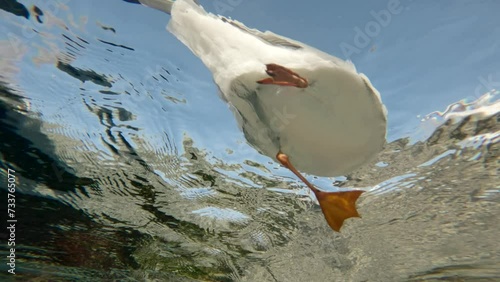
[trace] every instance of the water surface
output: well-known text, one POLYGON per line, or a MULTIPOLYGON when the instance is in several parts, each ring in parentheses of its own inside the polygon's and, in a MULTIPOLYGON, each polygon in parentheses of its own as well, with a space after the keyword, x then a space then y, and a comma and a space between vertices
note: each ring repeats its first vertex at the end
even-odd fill
MULTIPOLYGON (((220 98, 208 71, 193 54, 164 29, 169 16, 138 5, 117 1, 4 2, 1 7, 0 138, 1 183, 7 183, 7 167, 16 170, 17 183, 16 276, 17 280, 50 281, 388 281, 416 280, 493 281, 500 278, 500 248, 498 244, 500 202, 498 170, 500 56, 497 51, 500 37, 497 1, 459 1, 448 3, 401 1, 399 11, 364 46, 356 45, 357 27, 362 31, 378 12, 388 8, 388 1, 375 1, 367 4, 336 2, 295 6, 286 1, 227 1, 229 6, 220 6, 220 1, 200 1, 208 10, 236 18, 249 26, 294 38, 344 59, 350 58, 378 89, 389 112, 388 144, 376 159, 351 174, 334 178, 307 177, 323 190, 354 188, 367 190, 357 203, 363 219, 349 219, 339 234, 329 229, 312 195, 292 174, 248 145, 227 106, 220 98), (354 46, 358 51, 348 55, 342 46, 354 46)), ((4 263, 0 264, 4 279, 13 279, 4 263)), ((8 245, 3 242, 0 249, 3 258, 9 253, 8 245)), ((0 189, 1 198, 7 199, 7 189, 0 189)))

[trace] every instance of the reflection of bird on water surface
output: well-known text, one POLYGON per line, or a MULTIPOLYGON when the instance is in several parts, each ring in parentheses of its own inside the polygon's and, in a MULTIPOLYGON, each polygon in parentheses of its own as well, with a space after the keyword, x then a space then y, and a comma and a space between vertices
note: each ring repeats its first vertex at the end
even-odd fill
POLYGON ((264 32, 248 28, 240 22, 211 14, 191 0, 180 0, 175 2, 164 0, 138 0, 143 4, 172 14, 167 29, 189 48, 210 70, 224 98, 231 106, 248 142, 263 154, 276 159, 301 179, 315 194, 330 227, 338 232, 346 218, 359 216, 354 203, 363 191, 326 192, 320 191, 305 179, 298 170, 321 176, 338 176, 352 171, 373 158, 382 148, 385 142, 386 124, 386 112, 379 95, 366 76, 358 74, 353 64, 339 59, 296 41, 280 36, 268 31, 264 32))

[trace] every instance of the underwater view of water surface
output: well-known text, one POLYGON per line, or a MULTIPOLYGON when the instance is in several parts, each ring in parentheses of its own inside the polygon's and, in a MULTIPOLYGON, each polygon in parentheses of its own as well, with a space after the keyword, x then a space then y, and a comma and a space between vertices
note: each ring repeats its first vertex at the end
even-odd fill
MULTIPOLYGON (((329 177, 304 174, 313 185, 324 191, 364 191, 356 203, 361 218, 347 218, 340 232, 331 230, 313 193, 293 173, 252 143, 254 136, 240 124, 252 122, 237 117, 221 92, 228 77, 209 68, 234 55, 223 50, 235 38, 208 24, 197 31, 187 22, 176 30, 164 28, 176 14, 167 0, 25 0, 4 0, 0 2, 0 161, 1 281, 453 281, 500 281, 500 179, 499 175, 500 107, 500 2, 493 0, 422 1, 400 0, 355 1, 239 0, 197 0, 207 12, 222 16, 216 21, 277 50, 294 50, 305 44, 346 61, 353 61, 357 71, 366 75, 378 92, 387 110, 386 143, 377 155, 350 172, 329 177), (223 59, 216 61, 200 58, 184 45, 186 39, 199 45, 221 37, 208 53, 223 59), (289 41, 258 32, 268 30, 296 41, 289 41)), ((321 119, 293 132, 306 143, 322 139, 307 132, 320 126, 321 119)), ((350 114, 357 104, 353 101, 336 120, 347 126, 360 114, 350 114)), ((303 91, 293 86, 261 85, 282 91, 303 91)), ((271 54, 265 49, 251 50, 242 57, 271 54)), ((339 148, 333 145, 322 152, 337 152, 339 148)), ((178 12, 178 16, 193 15, 191 10, 178 12)), ((225 68, 221 73, 232 74, 238 70, 225 68)), ((360 153, 352 151, 346 156, 356 158, 360 153)), ((179 6, 189 0, 178 0, 173 7, 179 6)), ((298 59, 307 67, 314 62, 298 59)), ((347 140, 357 141, 355 136, 346 134, 347 140)), ((316 85, 311 73, 310 89, 316 85)), ((366 140, 366 149, 376 140, 366 140)), ((267 78, 263 64, 261 79, 267 78)), ((312 114, 323 109, 306 109, 312 114)))

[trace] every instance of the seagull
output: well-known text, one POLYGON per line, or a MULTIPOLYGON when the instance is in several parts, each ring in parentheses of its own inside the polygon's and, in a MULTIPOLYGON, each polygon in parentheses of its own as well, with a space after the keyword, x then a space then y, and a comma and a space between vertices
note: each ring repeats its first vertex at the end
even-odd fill
POLYGON ((224 100, 229 104, 248 143, 262 154, 274 159, 293 173, 314 193, 327 222, 332 229, 339 232, 345 220, 352 217, 360 217, 356 207, 356 202, 363 190, 328 192, 317 189, 301 173, 330 177, 344 175, 353 171, 373 159, 386 143, 387 112, 379 93, 364 74, 358 73, 352 62, 342 60, 302 43, 268 31, 263 32, 246 27, 242 22, 206 12, 195 0, 125 0, 140 3, 172 15, 166 28, 199 58, 211 72, 224 100))

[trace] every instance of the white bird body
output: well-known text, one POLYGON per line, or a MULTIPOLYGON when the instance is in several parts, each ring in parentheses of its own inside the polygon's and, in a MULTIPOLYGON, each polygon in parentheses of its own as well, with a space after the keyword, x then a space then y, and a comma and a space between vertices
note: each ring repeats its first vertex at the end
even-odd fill
POLYGON ((354 204, 363 191, 357 190, 337 192, 324 192, 313 186, 299 171, 321 176, 337 176, 351 172, 376 156, 385 144, 386 126, 386 111, 379 94, 365 75, 357 73, 354 65, 301 43, 268 31, 264 32, 248 28, 239 22, 208 13, 192 0, 138 0, 144 4, 172 15, 167 29, 191 50, 210 70, 223 98, 231 107, 248 142, 261 153, 277 160, 295 174, 314 192, 328 223, 333 230, 339 231, 345 219, 359 216, 354 204))
POLYGON ((203 8, 189 0, 179 0, 174 3, 171 12, 172 18, 166 28, 173 34, 201 59, 211 72, 224 98, 232 107, 248 142, 264 155, 274 158, 280 150, 287 155, 298 170, 320 176, 337 176, 350 172, 371 159, 380 151, 385 143, 386 125, 386 112, 379 95, 366 76, 357 73, 353 64, 336 58, 304 44, 269 32, 262 33, 256 30, 246 28, 243 24, 207 13, 203 8), (274 63, 289 68, 309 80, 309 88, 288 87, 273 85, 260 85, 255 82, 265 77, 265 64, 274 63))

